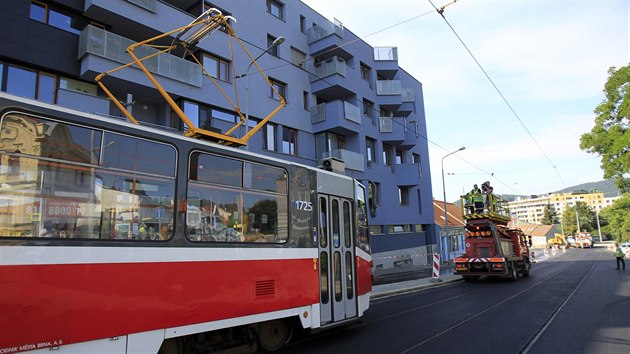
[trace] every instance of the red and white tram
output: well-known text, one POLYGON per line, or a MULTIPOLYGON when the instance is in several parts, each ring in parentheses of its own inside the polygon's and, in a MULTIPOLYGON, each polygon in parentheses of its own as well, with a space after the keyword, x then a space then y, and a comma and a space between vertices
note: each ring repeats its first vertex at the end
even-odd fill
POLYGON ((274 350, 286 343, 293 327, 317 329, 357 320, 369 306, 371 287, 371 262, 364 187, 350 177, 181 136, 175 133, 80 112, 0 93, 0 329, 0 354, 34 350, 79 353, 187 353, 219 351, 235 347, 274 350))

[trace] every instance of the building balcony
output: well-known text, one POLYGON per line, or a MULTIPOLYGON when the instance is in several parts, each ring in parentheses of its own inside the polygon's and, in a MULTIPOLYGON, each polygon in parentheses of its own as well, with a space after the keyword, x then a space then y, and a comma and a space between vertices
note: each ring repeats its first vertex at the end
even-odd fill
POLYGON ((330 131, 344 135, 351 134, 356 134, 360 127, 362 118, 360 108, 348 102, 337 100, 332 102, 323 103, 313 107, 310 109, 311 115, 311 122, 313 125, 313 132, 316 133, 324 131, 330 131))
POLYGON ((343 149, 337 149, 322 154, 323 159, 332 157, 344 161, 346 169, 349 169, 362 172, 365 170, 364 163, 364 155, 351 151, 343 149))
POLYGON ((323 99, 331 101, 343 97, 354 94, 346 77, 346 68, 345 59, 335 56, 326 60, 317 62, 310 66, 309 71, 311 73, 309 76, 311 84, 311 92, 323 99))
POLYGON ((390 117, 380 117, 380 137, 382 141, 397 144, 404 142, 406 135, 405 129, 401 123, 394 121, 394 119, 390 117))
MULTIPOLYGON (((81 61, 81 76, 88 72, 99 73, 108 71, 122 64, 130 63, 132 59, 126 51, 128 46, 135 43, 131 40, 90 25, 86 27, 80 35, 78 56, 81 61), (108 59, 103 61, 97 59, 108 59), (113 61, 119 64, 111 63, 113 61)), ((198 87, 202 86, 202 70, 197 64, 169 54, 162 54, 146 60, 142 62, 150 72, 179 82, 198 87)), ((128 68, 111 74, 132 82, 146 83, 146 86, 152 86, 144 74, 138 68, 128 68)), ((139 59, 159 51, 152 48, 144 46, 136 48, 135 53, 139 59)))
POLYGON ((398 72, 399 68, 398 64, 397 47, 375 47, 374 50, 374 70, 380 75, 388 79, 393 79, 398 72))
POLYGON ((418 128, 417 125, 413 124, 408 121, 407 120, 408 128, 404 130, 406 131, 404 133, 405 139, 400 144, 400 146, 409 148, 414 146, 418 144, 420 137, 418 132, 417 131, 418 128))
POLYGON ((410 186, 419 185, 421 181, 421 165, 418 163, 406 163, 402 164, 394 164, 392 167, 392 171, 394 175, 395 183, 400 186, 410 186))
POLYGON ((400 80, 377 80, 376 85, 377 102, 379 106, 385 109, 392 111, 396 111, 402 103, 402 89, 400 80))
POLYGON ((344 38, 344 30, 343 25, 326 22, 326 23, 314 26, 308 29, 307 30, 307 39, 309 47, 309 53, 312 57, 316 57, 322 54, 329 56, 351 57, 353 55, 344 49, 343 36, 344 38))
POLYGON ((313 26, 307 29, 306 33, 307 35, 307 43, 310 45, 325 38, 331 37, 333 35, 339 39, 343 39, 344 35, 344 26, 340 23, 334 23, 327 21, 326 22, 313 26))

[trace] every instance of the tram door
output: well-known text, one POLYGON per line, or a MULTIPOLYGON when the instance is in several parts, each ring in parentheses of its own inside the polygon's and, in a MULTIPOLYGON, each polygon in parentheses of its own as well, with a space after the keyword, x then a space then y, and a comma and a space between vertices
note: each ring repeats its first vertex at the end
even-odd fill
POLYGON ((357 307, 355 283, 355 262, 352 217, 352 204, 351 200, 327 195, 319 194, 318 199, 319 216, 318 224, 320 276, 320 292, 321 324, 340 321, 357 316, 357 307))

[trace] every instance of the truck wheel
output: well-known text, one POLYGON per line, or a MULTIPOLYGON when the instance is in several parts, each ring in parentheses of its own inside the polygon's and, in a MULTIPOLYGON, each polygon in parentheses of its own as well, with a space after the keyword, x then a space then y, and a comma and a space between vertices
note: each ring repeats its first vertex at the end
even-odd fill
POLYGON ((509 269, 510 273, 509 278, 512 280, 516 280, 518 277, 518 273, 516 269, 516 264, 513 262, 510 263, 510 267, 509 269))
POLYGON ((521 273, 523 277, 528 277, 530 273, 531 265, 532 264, 528 261, 525 261, 524 264, 524 266, 521 273))

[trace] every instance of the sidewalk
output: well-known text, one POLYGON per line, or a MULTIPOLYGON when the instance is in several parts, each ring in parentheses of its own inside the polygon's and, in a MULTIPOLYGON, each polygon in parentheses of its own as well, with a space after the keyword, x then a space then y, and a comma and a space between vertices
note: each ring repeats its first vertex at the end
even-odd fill
POLYGON ((374 285, 372 288, 371 299, 374 299, 382 297, 416 291, 425 288, 444 285, 450 282, 458 281, 462 280, 462 277, 453 274, 454 270, 451 268, 449 269, 443 269, 440 273, 439 279, 434 279, 430 277, 406 281, 397 282, 388 284, 374 285))

